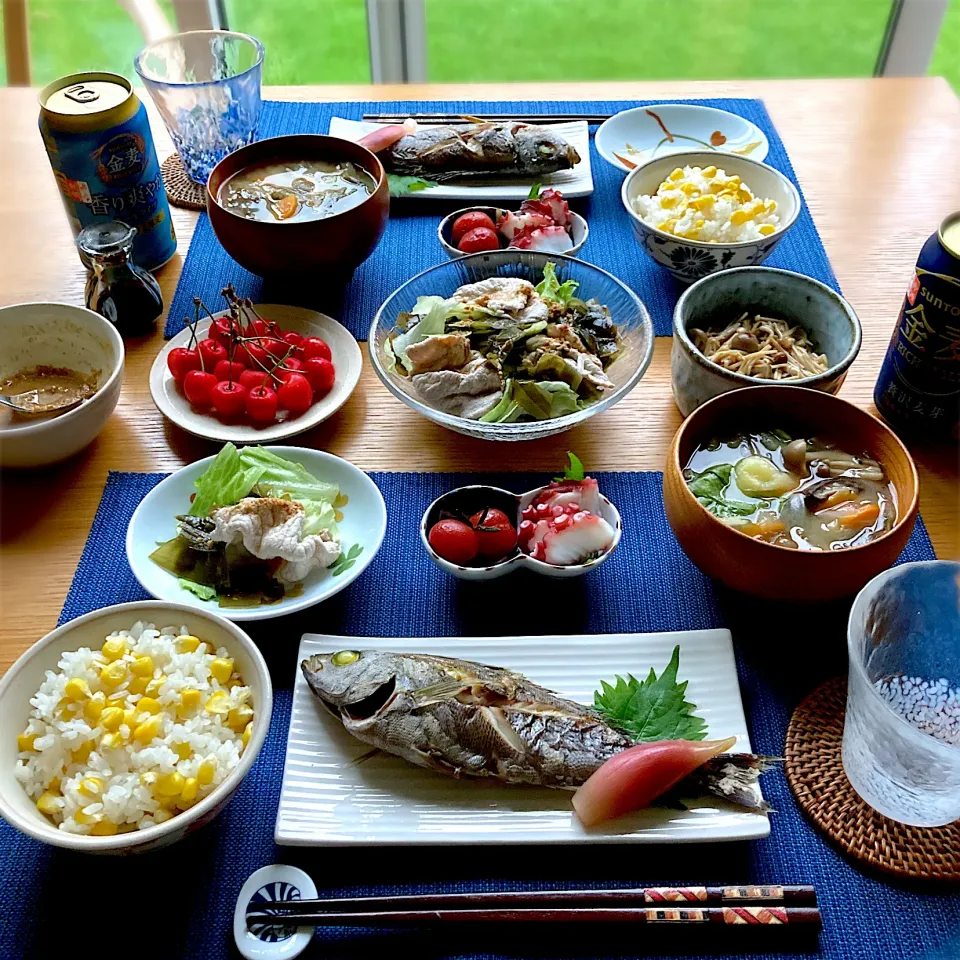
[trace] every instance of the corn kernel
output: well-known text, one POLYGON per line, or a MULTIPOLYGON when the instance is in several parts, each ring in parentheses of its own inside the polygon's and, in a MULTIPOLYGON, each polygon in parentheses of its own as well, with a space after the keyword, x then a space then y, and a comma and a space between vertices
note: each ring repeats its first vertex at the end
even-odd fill
POLYGON ((173 750, 181 761, 189 759, 192 754, 192 749, 189 744, 184 742, 185 743, 177 743, 173 745, 173 750))
POLYGON ((743 225, 751 219, 751 215, 744 209, 740 209, 733 212, 730 217, 730 223, 733 225, 743 225))
POLYGON ((252 721, 246 725, 241 738, 242 745, 241 749, 246 748, 252 735, 253 724, 252 721))
POLYGON ((776 230, 776 226, 772 224, 763 224, 758 227, 759 233, 764 236, 768 236, 773 234, 776 230))
POLYGON ((60 805, 58 801, 58 797, 54 794, 49 792, 44 792, 38 799, 36 803, 38 810, 42 813, 48 816, 53 816, 60 811, 60 805))
POLYGON ((743 203, 747 203, 754 199, 753 198, 752 194, 745 188, 741 186, 737 193, 737 198, 743 203))
POLYGON ((700 189, 693 183, 688 181, 679 185, 679 189, 687 196, 692 197, 700 194, 700 189))
POLYGON ((103 692, 97 692, 84 704, 83 711, 84 718, 93 724, 97 724, 99 721, 105 706, 106 701, 103 692))
POLYGON ((118 829, 118 833, 123 834, 134 832, 139 829, 137 823, 124 823, 119 825, 118 829))
POLYGON ((163 717, 159 715, 154 715, 147 720, 139 724, 133 731, 133 738, 142 744, 147 744, 161 734, 163 717))
POLYGON ((123 718, 122 723, 132 728, 135 724, 136 718, 139 711, 133 708, 128 708, 123 711, 123 718))
POLYGON ((684 173, 681 168, 675 168, 668 176, 668 180, 676 181, 684 178, 684 173))
POLYGON ((169 813, 175 813, 178 808, 179 796, 173 797, 161 797, 157 799, 157 803, 160 809, 169 813))
POLYGON ((146 712, 151 715, 159 713, 161 709, 161 704, 155 699, 150 697, 144 696, 136 703, 135 708, 136 713, 139 714, 146 712))
POLYGON ((200 642, 197 637, 190 635, 180 635, 176 640, 178 652, 187 653, 195 652, 200 642))
POLYGON ((708 194, 690 201, 690 205, 697 209, 702 211, 711 209, 716 204, 716 198, 712 195, 708 194))
POLYGON ((183 688, 180 693, 181 701, 177 708, 177 713, 180 718, 187 716, 194 711, 199 708, 201 701, 201 694, 199 690, 191 688, 183 688))
POLYGON ((148 655, 136 657, 130 665, 130 670, 135 676, 142 677, 152 677, 154 668, 152 658, 148 655))
POLYGON ((673 233, 677 222, 675 218, 673 219, 669 219, 665 221, 658 225, 658 229, 665 232, 669 233, 673 233))
POLYGON ((107 749, 114 749, 124 746, 125 741, 122 735, 117 732, 108 732, 102 737, 100 743, 102 748, 107 749))
POLYGON ((86 763, 93 748, 93 741, 87 741, 76 749, 71 752, 71 763, 86 763))
POLYGON ((199 786, 197 777, 190 777, 185 779, 181 793, 180 800, 188 803, 193 801, 197 798, 199 786))
POLYGON ((85 679, 81 678, 73 678, 65 683, 64 691, 65 695, 72 700, 82 700, 90 695, 90 689, 85 679))
POLYGON ((777 208, 777 202, 773 200, 767 200, 765 207, 765 212, 770 213, 774 212, 777 208))
POLYGON ((99 724, 104 730, 111 732, 116 732, 123 721, 123 710, 115 706, 109 706, 104 709, 101 714, 99 724))
POLYGON ((97 777, 88 777, 81 780, 77 790, 82 794, 92 797, 99 797, 102 793, 105 783, 104 779, 97 777))
POLYGON ((215 658, 210 665, 211 674, 219 683, 223 684, 228 681, 233 671, 234 664, 233 659, 215 658))
POLYGON ((148 696, 156 698, 159 694, 160 688, 167 680, 167 676, 161 673, 160 675, 150 680, 147 684, 144 693, 148 696))
POLYGON ((34 751, 34 741, 37 735, 35 734, 30 734, 24 733, 19 735, 17 739, 18 747, 18 751, 34 751))
POLYGON ((235 732, 240 733, 253 718, 253 709, 244 704, 242 704, 230 710, 227 716, 227 723, 235 732))
POLYGON ((660 197, 660 207, 663 209, 669 209, 675 207, 681 198, 670 194, 660 197))
POLYGON ((713 165, 710 165, 702 169, 701 173, 704 178, 709 179, 715 177, 717 173, 717 167, 713 165))
POLYGON ((100 672, 100 679, 103 686, 108 689, 113 689, 123 682, 127 677, 127 668, 124 662, 120 660, 116 660, 103 667, 100 672))
POLYGON ((94 825, 90 831, 90 835, 95 836, 112 836, 118 834, 118 825, 108 820, 102 820, 94 825))
POLYGON ((150 678, 146 677, 135 677, 131 681, 128 688, 128 693, 142 695, 146 693, 147 688, 150 682, 150 678))
POLYGON ((217 762, 214 758, 207 758, 201 762, 198 768, 197 777, 198 782, 202 785, 207 785, 212 783, 216 772, 217 762))
POLYGON ((158 824, 166 821, 172 818, 173 814, 167 810, 160 808, 153 815, 154 822, 158 824))
POLYGON ((173 772, 159 776, 156 783, 154 792, 159 796, 164 797, 175 797, 181 794, 185 783, 185 779, 177 770, 173 772))
POLYGON ((231 709, 228 695, 223 691, 215 691, 207 700, 204 707, 207 712, 220 715, 227 715, 231 709))
POLYGON ((127 650, 127 644, 125 639, 120 637, 109 637, 103 644, 100 651, 108 662, 113 662, 123 657, 127 650))
POLYGON ((99 818, 96 812, 87 812, 93 804, 78 810, 74 814, 74 820, 80 824, 88 824, 95 823, 99 818))
POLYGON ((61 793, 61 780, 58 778, 53 778, 46 787, 47 791, 57 794, 61 793))

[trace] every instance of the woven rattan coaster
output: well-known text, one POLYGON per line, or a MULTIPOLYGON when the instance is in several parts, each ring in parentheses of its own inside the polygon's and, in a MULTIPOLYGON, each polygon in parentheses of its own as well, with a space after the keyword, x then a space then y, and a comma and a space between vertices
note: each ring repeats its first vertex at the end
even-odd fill
POLYGON ((202 210, 206 208, 206 193, 205 186, 190 179, 183 167, 182 163, 177 153, 174 153, 161 164, 161 171, 168 199, 171 204, 189 209, 202 210))
POLYGON ((847 853, 877 869, 902 876, 919 879, 960 880, 960 821, 944 827, 921 828, 904 825, 886 818, 867 805, 854 790, 843 770, 841 752, 846 696, 846 680, 840 676, 823 684, 800 704, 791 718, 786 739, 786 772, 788 781, 800 805, 818 828, 847 853))

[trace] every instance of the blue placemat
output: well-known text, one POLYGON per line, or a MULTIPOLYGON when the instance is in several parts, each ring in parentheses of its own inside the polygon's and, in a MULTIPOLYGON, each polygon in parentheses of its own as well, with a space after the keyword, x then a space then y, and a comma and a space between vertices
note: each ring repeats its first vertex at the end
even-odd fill
MULTIPOLYGON (((447 260, 435 236, 440 217, 465 204, 459 201, 431 201, 418 198, 393 201, 386 231, 374 254, 358 268, 346 290, 326 290, 306 276, 301 290, 288 284, 266 283, 234 262, 218 243, 205 213, 200 216, 168 316, 165 333, 168 338, 183 329, 183 316, 193 317, 193 296, 200 296, 212 311, 221 308, 219 292, 228 280, 242 293, 262 302, 287 303, 319 309, 340 320, 358 339, 365 340, 377 308, 401 283, 430 266, 447 260)), ((590 237, 580 257, 605 269, 631 286, 646 303, 658 336, 670 336, 673 308, 683 287, 639 249, 621 204, 620 189, 624 174, 599 157, 591 135, 591 161, 595 190, 591 198, 572 201, 574 208, 589 220, 590 237)), ((319 103, 266 101, 263 106, 260 138, 296 133, 327 133, 332 116, 359 120, 364 112, 413 112, 438 109, 436 101, 319 103)), ((800 216, 766 263, 806 274, 839 289, 806 202, 800 216)), ((516 112, 521 115, 573 112, 612 113, 654 101, 545 101, 535 103, 448 101, 438 105, 445 112, 470 114, 477 111, 516 112)), ((721 108, 750 120, 766 133, 771 147, 765 161, 797 182, 786 150, 762 102, 754 99, 712 99, 683 101, 721 108)))
MULTIPOLYGON (((522 571, 488 584, 465 584, 442 575, 418 545, 417 524, 424 508, 434 497, 456 485, 480 480, 522 491, 543 482, 542 474, 458 475, 375 473, 390 519, 386 540, 374 563, 349 589, 303 615, 269 621, 250 629, 269 661, 276 690, 274 717, 267 743, 232 803, 215 822, 168 850, 119 860, 70 854, 28 840, 0 820, 0 958, 36 958, 123 954, 211 959, 233 957, 231 926, 236 895, 250 872, 273 861, 296 863, 311 873, 321 891, 343 894, 517 888, 530 886, 804 882, 816 884, 825 919, 825 930, 811 955, 848 960, 871 958, 957 957, 960 949, 960 897, 942 888, 919 888, 871 878, 840 857, 802 818, 781 772, 766 775, 764 790, 778 811, 767 840, 711 845, 465 849, 312 850, 274 847, 273 836, 299 636, 305 629, 359 636, 405 636, 650 631, 730 626, 736 642, 739 678, 755 751, 780 753, 792 708, 818 681, 844 670, 844 605, 818 609, 806 618, 719 591, 687 561, 663 518, 659 473, 599 473, 600 485, 621 510, 626 535, 616 555, 597 574, 571 581, 554 581, 522 571)), ((607 929, 589 934, 565 928, 562 940, 541 932, 533 943, 514 928, 493 928, 478 938, 449 927, 445 935, 407 941, 355 931, 327 930, 319 933, 305 956, 501 957, 506 956, 656 956, 647 932, 634 931, 617 938, 607 929)), ((113 603, 145 598, 124 558, 124 532, 135 507, 163 475, 111 473, 61 620, 113 603)), ((901 561, 934 558, 929 538, 919 522, 901 561)), ((717 940, 693 953, 684 951, 685 938, 671 956, 714 956, 717 940)), ((801 949, 793 935, 780 943, 801 949)), ((722 957, 744 956, 736 948, 722 957)))

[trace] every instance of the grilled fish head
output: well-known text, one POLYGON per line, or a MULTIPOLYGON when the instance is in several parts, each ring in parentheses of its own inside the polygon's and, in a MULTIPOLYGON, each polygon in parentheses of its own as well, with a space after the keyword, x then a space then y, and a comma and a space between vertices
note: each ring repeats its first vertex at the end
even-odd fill
POLYGON ((523 169, 534 171, 548 166, 554 169, 567 169, 574 166, 581 159, 576 149, 566 141, 556 135, 550 130, 541 126, 524 124, 515 127, 515 134, 517 149, 518 165, 523 169))
POLYGON ((301 662, 301 669, 312 691, 338 719, 365 720, 374 716, 386 707, 397 690, 398 660, 396 655, 380 651, 341 650, 336 652, 313 655, 301 662))

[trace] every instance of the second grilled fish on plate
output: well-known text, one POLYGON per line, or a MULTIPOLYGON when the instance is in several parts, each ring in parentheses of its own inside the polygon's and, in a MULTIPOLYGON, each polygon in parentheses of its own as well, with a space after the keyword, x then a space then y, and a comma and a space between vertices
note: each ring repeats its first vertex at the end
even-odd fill
MULTIPOLYGON (((629 737, 604 722, 595 710, 562 697, 510 670, 458 659, 430 655, 347 650, 310 656, 300 666, 311 690, 355 738, 415 764, 459 778, 493 777, 509 784, 527 784, 558 788, 575 788, 585 782, 607 759, 635 744, 629 737)), ((681 796, 694 797, 705 791, 754 809, 766 809, 754 785, 766 761, 751 754, 723 754, 707 762, 677 787, 681 796)))
POLYGON ((576 149, 552 130, 537 125, 516 121, 446 125, 425 125, 413 133, 404 136, 377 154, 389 173, 417 176, 440 182, 466 177, 487 176, 509 177, 546 175, 573 167, 581 159, 576 149))

